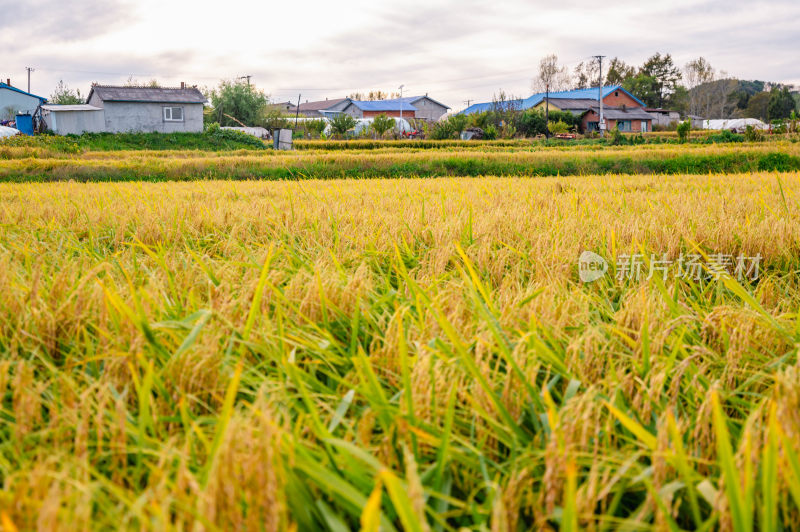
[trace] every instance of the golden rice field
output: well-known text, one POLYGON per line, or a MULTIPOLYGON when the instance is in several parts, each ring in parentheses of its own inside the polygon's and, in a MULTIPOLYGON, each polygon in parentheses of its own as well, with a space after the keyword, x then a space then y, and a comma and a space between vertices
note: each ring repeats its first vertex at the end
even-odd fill
MULTIPOLYGON (((138 150, 116 151, 89 150, 70 153, 39 146, 6 146, 0 143, 0 182, 61 181, 175 181, 205 179, 280 179, 389 178, 463 176, 512 176, 516 177, 609 174, 679 174, 737 173, 757 171, 800 171, 800 143, 796 137, 791 140, 729 144, 654 144, 630 146, 586 145, 547 147, 516 141, 509 145, 501 141, 496 144, 462 142, 458 145, 420 148, 407 141, 408 146, 397 147, 387 140, 387 146, 361 149, 327 149, 319 142, 309 141, 306 149, 291 151, 256 150, 214 151, 188 150, 138 150)), ((359 141, 343 142, 337 144, 360 146, 359 141)))
POLYGON ((0 524, 3 530, 358 530, 372 531, 671 530, 796 530, 800 521, 800 172, 754 172, 735 174, 337 180, 0 184, 0 524), (641 256, 645 273, 666 255, 671 261, 694 254, 706 266, 694 276, 625 274, 625 257, 641 256), (710 267, 715 256, 760 257, 759 276, 722 275, 710 267), (590 284, 579 280, 578 256, 590 250, 609 261, 607 274, 590 284))

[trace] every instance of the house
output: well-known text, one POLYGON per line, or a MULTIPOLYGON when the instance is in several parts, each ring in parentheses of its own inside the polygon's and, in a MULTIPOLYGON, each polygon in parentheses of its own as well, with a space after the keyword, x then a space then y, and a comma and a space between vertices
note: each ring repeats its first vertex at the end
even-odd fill
POLYGON ((351 100, 347 98, 339 98, 337 99, 329 99, 311 102, 307 101, 300 104, 297 110, 299 114, 308 117, 318 118, 335 115, 340 112, 351 100))
MULTIPOLYGON (((545 93, 537 93, 527 98, 498 103, 493 102, 473 104, 460 113, 467 114, 489 111, 499 105, 520 110, 535 108, 543 110, 547 107, 551 110, 567 111, 581 118, 580 130, 585 132, 599 129, 599 104, 598 97, 600 92, 598 88, 590 88, 565 91, 550 92, 549 96, 545 93)), ((603 116, 607 130, 617 127, 622 131, 629 132, 651 131, 653 117, 645 111, 645 104, 618 84, 602 87, 603 116)))
POLYGON ((42 116, 49 131, 60 135, 90 133, 105 132, 105 121, 103 108, 93 106, 88 104, 68 105, 44 104, 42 108, 42 116))
POLYGON ((680 122, 680 113, 676 111, 659 108, 645 108, 645 111, 653 116, 653 125, 668 126, 674 123, 676 124, 680 122))
POLYGON ((392 100, 383 100, 367 101, 351 100, 340 112, 348 114, 356 118, 373 118, 379 115, 384 114, 391 117, 398 118, 402 116, 405 119, 415 118, 416 107, 405 101, 398 99, 392 100))
POLYGON ((344 112, 356 118, 371 118, 381 114, 397 118, 401 117, 401 109, 403 118, 408 119, 412 118, 430 121, 437 121, 451 108, 431 98, 427 94, 422 96, 416 96, 382 100, 366 101, 343 98, 302 103, 299 107, 299 114, 310 117, 332 117, 344 112))
POLYGON ((0 82, 0 120, 13 120, 18 113, 33 115, 39 106, 46 102, 46 98, 29 93, 11 85, 11 80, 7 78, 6 83, 0 82))
POLYGON ((426 95, 400 98, 400 100, 407 102, 416 108, 414 118, 433 122, 437 121, 449 111, 451 108, 429 97, 427 93, 426 95))
POLYGON ((197 87, 189 87, 182 83, 180 88, 156 87, 134 87, 99 85, 92 85, 86 104, 103 109, 104 119, 104 130, 108 132, 203 132, 203 109, 206 99, 197 87))
POLYGON ((267 111, 278 111, 287 114, 294 114, 297 110, 297 106, 295 103, 288 101, 279 102, 271 103, 267 105, 267 111))

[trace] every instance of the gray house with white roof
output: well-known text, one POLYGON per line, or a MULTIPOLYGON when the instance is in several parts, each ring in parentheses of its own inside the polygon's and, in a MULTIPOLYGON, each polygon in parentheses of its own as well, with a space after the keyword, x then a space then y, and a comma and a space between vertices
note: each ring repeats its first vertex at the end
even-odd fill
POLYGON ((188 87, 182 83, 180 88, 154 87, 136 87, 93 85, 87 99, 87 105, 103 109, 105 131, 114 133, 125 132, 203 132, 203 107, 206 99, 197 87, 188 87))

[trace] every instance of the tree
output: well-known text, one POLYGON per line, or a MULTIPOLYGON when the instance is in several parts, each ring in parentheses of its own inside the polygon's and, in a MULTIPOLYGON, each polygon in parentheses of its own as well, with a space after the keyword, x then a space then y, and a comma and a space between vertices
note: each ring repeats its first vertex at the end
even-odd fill
POLYGON ((795 101, 787 86, 781 88, 776 87, 771 90, 767 108, 767 118, 771 120, 789 119, 796 107, 795 101))
POLYGON ((375 101, 382 100, 399 98, 400 97, 399 93, 395 92, 389 93, 379 90, 371 90, 365 94, 358 91, 354 92, 346 97, 353 100, 362 101, 375 101))
POLYGON ((556 54, 551 54, 540 60, 538 75, 533 81, 533 90, 539 92, 545 92, 549 86, 550 92, 565 90, 569 88, 570 78, 566 68, 558 65, 558 58, 556 54))
POLYGON ((693 115, 700 115, 703 111, 702 103, 708 99, 707 85, 714 80, 715 74, 714 70, 708 61, 704 57, 700 57, 688 62, 685 66, 686 81, 689 91, 689 113, 693 115))
POLYGON ((622 85, 626 90, 644 102, 647 107, 659 107, 659 97, 656 89, 657 81, 652 77, 641 73, 624 81, 622 85))
POLYGON ((124 86, 129 87, 145 87, 156 88, 160 86, 159 82, 155 79, 151 79, 150 81, 144 82, 140 82, 131 75, 125 82, 124 86))
POLYGON ((598 79, 598 64, 596 61, 580 62, 574 70, 574 77, 573 88, 578 89, 583 89, 590 88, 597 85, 598 79))
POLYGON ((757 118, 763 120, 768 120, 768 107, 771 96, 769 92, 764 91, 754 95, 749 98, 748 105, 744 112, 744 116, 750 118, 757 118))
POLYGON ((636 75, 636 69, 632 66, 627 65, 625 62, 616 57, 614 57, 609 63, 609 67, 605 79, 605 85, 621 85, 626 81, 636 75))
POLYGON ((381 138, 384 134, 395 126, 395 120, 384 113, 381 113, 373 119, 372 128, 376 133, 381 138))
POLYGON ((343 136, 357 125, 357 122, 355 118, 345 113, 339 113, 330 119, 330 125, 333 133, 338 135, 343 136))
POLYGON ((678 82, 682 77, 680 69, 675 66, 670 54, 663 55, 656 53, 645 62, 640 69, 639 74, 643 74, 654 79, 653 89, 657 96, 656 105, 649 105, 652 107, 663 107, 665 103, 674 92, 678 82))
POLYGON ((54 104, 69 105, 80 104, 84 103, 79 90, 73 91, 61 80, 60 80, 56 87, 55 91, 50 95, 49 102, 54 104))
POLYGON ((222 126, 239 126, 238 121, 250 126, 260 124, 268 103, 268 96, 258 89, 242 80, 222 80, 217 89, 210 91, 209 98, 214 109, 215 120, 222 126))

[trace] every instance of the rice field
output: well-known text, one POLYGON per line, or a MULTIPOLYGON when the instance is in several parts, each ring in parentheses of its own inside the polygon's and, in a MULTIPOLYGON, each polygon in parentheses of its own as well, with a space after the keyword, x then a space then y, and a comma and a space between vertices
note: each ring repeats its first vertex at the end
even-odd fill
POLYGON ((584 145, 545 147, 521 141, 498 141, 492 144, 438 141, 435 148, 424 147, 435 142, 403 141, 399 144, 387 140, 382 148, 370 147, 358 148, 363 142, 333 142, 326 148, 319 142, 307 142, 307 149, 286 152, 267 150, 125 150, 115 151, 89 150, 72 153, 39 146, 0 146, 0 182, 105 181, 178 181, 204 179, 227 179, 236 180, 259 179, 288 180, 352 178, 356 179, 373 178, 515 176, 513 177, 610 174, 680 174, 739 173, 761 171, 800 171, 800 145, 796 137, 791 140, 777 140, 769 142, 726 144, 653 144, 632 146, 584 145), (349 149, 335 149, 340 143, 357 147, 349 149))
MULTIPOLYGON (((3 530, 414 530, 765 530, 796 529, 800 518, 800 172, 757 171, 710 174, 374 179, 234 180, 0 183, 0 524, 3 530), (581 282, 580 255, 587 250, 606 260, 607 272, 592 282, 581 282)), ((0 160, 0 174, 7 165, 44 164, 47 158, 0 160)), ((135 155, 115 153, 114 164, 137 164, 135 155)), ((83 154, 76 161, 102 161, 113 156, 83 154)), ((623 155, 643 158, 651 147, 623 155)), ((188 153, 184 160, 220 158, 188 153)))

